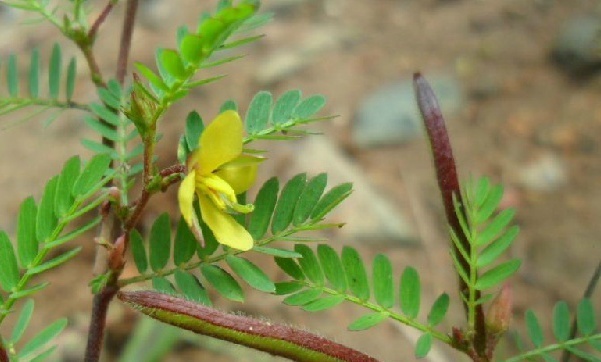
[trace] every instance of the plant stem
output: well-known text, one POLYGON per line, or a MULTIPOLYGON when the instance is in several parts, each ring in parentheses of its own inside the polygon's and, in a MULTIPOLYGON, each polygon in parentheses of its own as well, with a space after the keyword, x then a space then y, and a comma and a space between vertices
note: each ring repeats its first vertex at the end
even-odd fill
POLYGON ((88 38, 92 39, 92 41, 94 40, 97 34, 98 30, 100 26, 106 19, 114 7, 116 2, 114 0, 110 0, 102 11, 96 20, 95 20, 88 33, 88 38))
POLYGON ((135 18, 138 6, 138 0, 128 0, 126 4, 126 10, 124 18, 123 28, 121 37, 119 53, 117 63, 117 67, 116 78, 119 83, 123 85, 127 70, 127 66, 131 45, 131 41, 133 33, 135 18))
POLYGON ((0 335, 0 362, 10 362, 7 351, 6 351, 3 339, 0 335))
MULTIPOLYGON (((455 211, 454 198, 465 213, 464 204, 462 200, 455 162, 453 155, 448 133, 446 129, 444 119, 434 92, 423 76, 419 73, 414 73, 414 84, 418 105, 424 121, 430 142, 437 177, 447 220, 461 243, 464 250, 471 250, 468 240, 460 224, 458 216, 455 211)), ((484 312, 481 304, 475 307, 474 346, 479 355, 484 355, 486 350, 486 330, 484 312)), ((466 272, 470 271, 470 262, 462 256, 457 247, 452 243, 453 250, 460 263, 460 267, 466 272)), ((465 281, 458 275, 460 293, 464 296, 465 300, 470 300, 470 291, 465 281)), ((475 291, 475 300, 480 299, 480 291, 475 291)), ((471 312, 464 300, 464 306, 469 316, 471 312)))
POLYGON ((116 283, 116 275, 112 274, 111 278, 103 290, 94 296, 92 310, 91 321, 88 332, 88 337, 84 361, 87 362, 99 362, 100 354, 102 348, 104 332, 106 324, 106 318, 109 304, 118 291, 119 289, 116 283))

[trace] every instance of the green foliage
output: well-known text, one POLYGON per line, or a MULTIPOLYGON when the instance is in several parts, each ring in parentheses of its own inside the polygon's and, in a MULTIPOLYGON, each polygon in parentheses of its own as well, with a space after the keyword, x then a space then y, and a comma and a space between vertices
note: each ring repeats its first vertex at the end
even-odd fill
POLYGON ((433 328, 442 322, 448 310, 449 298, 447 294, 440 295, 429 311, 427 325, 417 321, 420 308, 421 292, 419 276, 416 270, 407 266, 401 275, 398 292, 399 298, 398 307, 395 308, 395 299, 394 278, 392 264, 386 255, 380 254, 374 257, 371 280, 368 276, 366 267, 356 249, 345 246, 339 255, 332 247, 326 244, 318 244, 316 253, 305 244, 297 244, 294 249, 303 257, 296 260, 291 258, 275 258, 276 264, 294 280, 276 284, 276 294, 287 295, 283 302, 288 305, 299 306, 307 311, 314 312, 331 308, 345 301, 359 305, 372 311, 349 324, 348 329, 354 331, 369 329, 388 319, 392 319, 417 328, 425 333, 416 346, 416 355, 423 358, 430 349, 433 337, 444 341, 447 337, 433 328))
POLYGON ((601 336, 600 325, 590 299, 585 298, 579 301, 575 314, 576 322, 576 333, 571 336, 571 317, 568 305, 563 301, 558 302, 554 307, 551 322, 553 335, 556 343, 545 344, 543 329, 539 318, 530 309, 525 313, 526 330, 528 337, 534 349, 524 351, 523 343, 518 344, 522 352, 518 355, 507 359, 508 362, 513 362, 525 360, 535 361, 542 360, 546 361, 557 360, 554 356, 563 351, 568 351, 572 354, 587 361, 601 361, 600 355, 601 351, 601 336))
POLYGON ((24 109, 36 108, 31 113, 11 123, 18 123, 36 116, 41 113, 51 110, 55 110, 54 114, 46 118, 47 122, 55 118, 60 111, 71 109, 85 109, 87 107, 73 103, 72 99, 74 91, 76 74, 76 62, 74 57, 70 59, 66 72, 63 72, 62 57, 62 51, 59 45, 55 44, 51 53, 48 68, 47 90, 45 98, 41 94, 41 68, 40 53, 37 48, 32 50, 29 68, 27 77, 22 76, 23 70, 19 70, 17 56, 13 54, 9 55, 7 61, 1 63, 6 64, 4 69, 6 95, 2 95, 2 82, 0 77, 0 117, 24 109), (26 87, 28 95, 21 91, 21 79, 28 79, 26 87), (60 92, 62 87, 65 92, 60 92))

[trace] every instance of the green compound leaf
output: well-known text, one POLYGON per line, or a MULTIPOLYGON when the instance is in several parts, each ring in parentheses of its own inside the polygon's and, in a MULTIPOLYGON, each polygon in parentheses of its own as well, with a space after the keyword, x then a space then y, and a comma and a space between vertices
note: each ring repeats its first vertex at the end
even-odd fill
POLYGON ((300 195, 293 214, 293 223, 295 226, 300 225, 308 219, 324 191, 327 183, 327 174, 323 173, 312 178, 306 185, 306 186, 300 195))
POLYGON ((181 41, 180 49, 183 60, 187 63, 196 64, 200 62, 203 55, 202 48, 202 36, 195 34, 186 34, 181 41))
POLYGON ((55 345, 40 353, 35 357, 30 360, 30 362, 42 362, 47 361, 49 356, 54 353, 57 348, 57 346, 55 345))
POLYGON ((145 65, 141 63, 137 62, 134 64, 138 70, 150 83, 155 93, 158 94, 161 92, 167 91, 168 89, 167 85, 163 81, 157 74, 145 65))
POLYGON ((311 214, 311 220, 320 220, 334 208, 350 195, 352 192, 352 183, 344 183, 334 187, 328 191, 325 195, 323 195, 313 210, 311 214))
POLYGON ((293 112, 299 103, 302 96, 301 91, 297 90, 291 90, 284 93, 276 102, 272 114, 271 118, 274 125, 279 125, 287 123, 292 117, 293 112))
POLYGON ((275 293, 275 285, 263 271, 249 260, 231 255, 226 256, 226 262, 234 272, 237 275, 252 287, 260 291, 268 293, 275 293))
POLYGON ((513 242, 519 233, 520 230, 518 226, 512 226, 500 237, 484 248, 478 257, 476 265, 480 268, 487 266, 491 264, 497 260, 508 248, 513 242))
POLYGON ((134 261, 139 273, 144 273, 148 268, 148 261, 144 244, 143 239, 139 232, 134 229, 130 235, 130 243, 134 261))
POLYGON ((195 111, 193 111, 188 114, 186 120, 185 137, 189 152, 198 148, 199 140, 200 136, 204 130, 204 124, 201 116, 195 111))
POLYGON ((228 299, 240 302, 244 301, 244 294, 240 286, 233 277, 218 266, 202 264, 200 268, 202 274, 211 285, 222 295, 228 299))
POLYGON ((318 299, 322 295, 322 291, 318 289, 308 289, 291 295, 285 298, 283 301, 284 304, 292 306, 302 306, 312 302, 318 299))
POLYGON ((89 160, 84 169, 75 182, 72 191, 72 195, 76 197, 85 194, 97 184, 105 173, 111 161, 111 157, 106 154, 95 155, 91 160, 89 160))
POLYGON ((191 260, 195 253, 198 245, 196 238, 190 230, 187 224, 183 218, 180 218, 177 228, 174 244, 174 261, 175 265, 181 265, 186 263, 191 260))
POLYGON ((254 240, 259 240, 266 234, 276 204, 279 187, 279 180, 275 177, 273 177, 264 183, 258 193, 254 203, 255 208, 250 217, 248 226, 248 230, 254 240))
POLYGON ((55 199, 55 213, 59 218, 65 215, 69 210, 73 204, 74 200, 71 191, 80 172, 81 166, 81 162, 78 156, 74 156, 66 162, 59 176, 55 199))
POLYGON ((353 322, 348 326, 348 330, 353 331, 360 331, 364 330, 369 329, 379 324, 388 318, 389 314, 387 313, 374 313, 372 314, 364 315, 353 322))
POLYGON ((503 195, 503 187, 500 185, 496 185, 490 191, 482 203, 482 207, 478 211, 475 216, 474 223, 480 224, 488 220, 495 210, 497 210, 503 195))
POLYGON ((10 297, 15 300, 24 298, 38 292, 43 289, 50 284, 48 283, 50 282, 44 282, 31 287, 26 289, 22 289, 16 292, 12 293, 11 293, 10 297))
POLYGON ((66 97, 67 101, 71 102, 74 92, 75 88, 75 84, 77 73, 77 67, 76 58, 71 58, 67 69, 66 88, 66 97))
POLYGON ((302 255, 294 251, 289 250, 285 249, 275 248, 260 246, 254 246, 252 250, 260 253, 277 257, 284 258, 300 258, 303 256, 302 255))
POLYGON ((515 259, 503 263, 489 270, 480 276, 477 280, 475 286, 476 290, 485 290, 495 286, 499 284, 517 272, 521 264, 521 260, 515 259))
POLYGON ((334 307, 340 304, 345 301, 345 295, 331 295, 326 297, 318 299, 303 305, 302 309, 309 312, 317 312, 329 309, 334 307))
POLYGON ((55 268, 68 261, 77 255, 81 251, 82 247, 77 247, 54 258, 32 268, 27 270, 27 275, 34 275, 39 274, 50 269, 55 268))
POLYGON ((394 305, 394 295, 393 274, 392 265, 389 259, 384 254, 379 254, 374 258, 373 269, 373 286, 374 296, 378 304, 385 308, 392 308, 394 305))
POLYGON ((20 277, 16 256, 11 242, 6 232, 0 230, 0 285, 5 291, 9 292, 18 284, 20 277))
POLYGON ((477 240, 475 240, 475 246, 479 247, 487 244, 496 238, 507 226, 511 221, 516 212, 512 209, 505 209, 498 214, 489 224, 478 236, 477 240))
POLYGON ((416 344, 414 353, 415 353, 416 358, 425 358, 431 349, 432 345, 432 336, 430 333, 426 333, 422 335, 421 335, 416 344))
POLYGON ((19 212, 17 230, 17 240, 19 263, 24 268, 28 267, 37 255, 38 254, 39 246, 36 236, 37 207, 32 196, 22 202, 19 212))
POLYGON ((57 99, 59 94, 60 87, 60 83, 62 67, 62 54, 60 46, 56 43, 53 47, 50 59, 49 74, 49 94, 52 99, 57 99))
POLYGON ((177 293, 174 286, 173 285, 169 280, 163 277, 160 277, 156 276, 152 278, 152 285, 155 290, 161 292, 172 295, 176 295, 177 293))
POLYGON ((58 336, 67 325, 67 319, 63 318, 56 321, 44 329, 36 335, 28 342, 25 345, 19 352, 18 355, 20 359, 24 359, 28 357, 36 351, 44 346, 48 343, 53 339, 58 336))
POLYGON ((436 300, 433 304, 427 318, 429 326, 434 327, 438 325, 443 321, 448 309, 450 302, 449 294, 443 293, 436 300))
POLYGON ((34 299, 28 299, 21 308, 19 315, 11 334, 10 341, 13 345, 19 342, 28 326, 32 316, 34 308, 34 299))
POLYGON ((403 313, 412 319, 417 318, 420 309, 421 289, 420 279, 417 270, 411 267, 406 267, 401 277, 400 288, 400 306, 403 313))
POLYGON ((325 97, 322 95, 314 95, 303 100, 294 110, 293 113, 293 117, 300 119, 305 119, 309 118, 320 110, 325 105, 326 101, 325 97))
POLYGON ((535 314, 531 310, 527 310, 525 314, 525 320, 528 334, 535 347, 540 348, 543 344, 544 341, 543 332, 539 322, 535 314))
POLYGON ((149 239, 149 247, 150 255, 149 257, 150 265, 153 271, 158 272, 166 266, 170 256, 171 240, 171 232, 170 219, 168 213, 164 213, 155 220, 152 226, 149 239))
POLYGON ((596 322, 594 308, 590 299, 584 297, 579 303, 577 307, 577 311, 576 315, 577 319, 577 327, 579 332, 584 336, 588 336, 594 333, 596 328, 596 322))
POLYGON ((40 202, 38 209, 36 224, 36 237, 40 243, 44 242, 50 236, 57 224, 57 219, 54 212, 55 206, 54 204, 56 195, 56 189, 58 181, 58 176, 53 176, 47 183, 44 190, 44 193, 40 202))
POLYGON ((271 107, 273 102, 271 93, 265 91, 261 91, 254 96, 250 104, 245 117, 245 127, 248 134, 255 134, 265 129, 269 121, 271 107))
POLYGON ((305 276, 313 283, 319 286, 323 286, 325 280, 323 272, 316 256, 312 249, 306 245, 302 244, 295 244, 295 251, 302 255, 302 258, 298 259, 298 262, 305 276))
POLYGON ((565 301, 560 301, 554 306, 553 313, 553 333, 555 337, 559 342, 563 342, 568 340, 570 335, 570 314, 568 306, 565 301))
POLYGON ((326 244, 320 244, 317 248, 317 254, 324 273, 326 278, 335 290, 342 292, 346 291, 347 287, 347 282, 342 263, 339 256, 333 248, 326 244))
POLYGON ((275 257, 274 259, 277 265, 287 274, 296 280, 301 281, 305 279, 305 275, 295 260, 290 258, 275 257))
POLYGON ((295 281, 291 281, 293 282, 283 282, 275 283, 276 290, 275 294, 278 295, 285 295, 295 293, 303 289, 303 285, 302 284, 295 281))
POLYGON ((29 77, 29 92, 32 98, 38 98, 39 94, 39 87, 40 65, 39 48, 34 48, 31 54, 30 68, 29 77))
POLYGON ((361 300, 365 301, 369 299, 370 295, 370 292, 367 275, 364 264, 359 253, 355 249, 345 246, 342 250, 341 257, 348 285, 351 292, 361 300))
POLYGON ((16 55, 12 54, 9 57, 7 69, 7 79, 9 95, 14 98, 18 97, 19 93, 19 76, 17 66, 17 59, 16 55))
POLYGON ((178 269, 175 271, 174 276, 175 281, 178 287, 186 298, 193 301, 198 302, 207 306, 211 306, 212 304, 206 290, 197 278, 191 274, 178 269))
MULTIPOLYGON (((159 69, 161 69, 168 73, 172 78, 179 80, 184 80, 186 77, 186 71, 184 66, 182 60, 176 50, 170 49, 160 49, 158 52, 158 63, 159 69)), ((165 74, 161 73, 163 76, 165 79, 165 74)))
POLYGON ((271 233, 276 234, 286 229, 292 220, 294 209, 300 196, 300 195, 304 188, 306 183, 306 174, 302 173, 295 176, 286 183, 276 204, 271 227, 271 233))

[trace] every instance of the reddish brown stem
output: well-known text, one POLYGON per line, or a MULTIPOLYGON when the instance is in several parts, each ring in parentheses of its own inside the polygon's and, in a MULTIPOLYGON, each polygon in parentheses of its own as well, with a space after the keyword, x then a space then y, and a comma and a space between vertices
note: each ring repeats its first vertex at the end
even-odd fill
MULTIPOLYGON (((455 161, 453 156, 452 149, 444 119, 434 92, 424 77, 419 73, 415 73, 413 81, 418 105, 424 121, 430 144, 439 187, 441 194, 447 220, 450 226, 457 236, 464 250, 468 251, 471 249, 467 238, 460 225, 458 216, 455 211, 454 198, 458 204, 460 209, 464 213, 464 204, 461 196, 455 161)), ((479 354, 483 355, 486 350, 486 331, 484 314, 481 304, 476 309, 474 346, 479 354)), ((461 267, 464 271, 469 272, 469 264, 467 259, 463 258, 455 245, 451 243, 454 253, 459 261, 461 267)), ((468 293, 467 283, 458 275, 460 293, 467 299, 468 293)), ((480 293, 476 294, 476 299, 480 299, 480 293)))
POLYGON ((131 42, 138 5, 138 0, 127 0, 122 33, 121 37, 119 53, 117 63, 117 67, 116 78, 119 83, 123 85, 127 69, 127 65, 129 57, 129 53, 131 48, 131 42))
MULTIPOLYGON (((88 332, 88 338, 84 362, 95 362, 99 361, 100 355, 102 349, 104 332, 106 324, 106 318, 109 304, 118 291, 118 287, 112 283, 106 285, 103 290, 94 296, 91 320, 88 332)), ((116 278, 114 278, 114 283, 116 283, 116 278)))
POLYGON ((94 22, 88 32, 88 38, 93 42, 97 34, 98 30, 101 25, 106 19, 115 5, 114 1, 113 0, 109 0, 102 11, 98 17, 94 22))
POLYGON ((0 362, 10 362, 9 359, 8 354, 6 350, 3 345, 0 345, 0 362))

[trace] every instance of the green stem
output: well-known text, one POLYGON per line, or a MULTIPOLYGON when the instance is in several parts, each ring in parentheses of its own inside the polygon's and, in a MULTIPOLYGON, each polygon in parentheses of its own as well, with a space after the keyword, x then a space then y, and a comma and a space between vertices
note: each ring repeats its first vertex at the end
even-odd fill
POLYGON ((540 348, 521 354, 517 356, 506 359, 505 362, 515 362, 528 359, 532 357, 543 356, 541 355, 560 350, 568 349, 566 347, 571 347, 591 341, 597 340, 601 341, 601 333, 593 336, 583 337, 565 341, 564 343, 553 344, 540 348))

